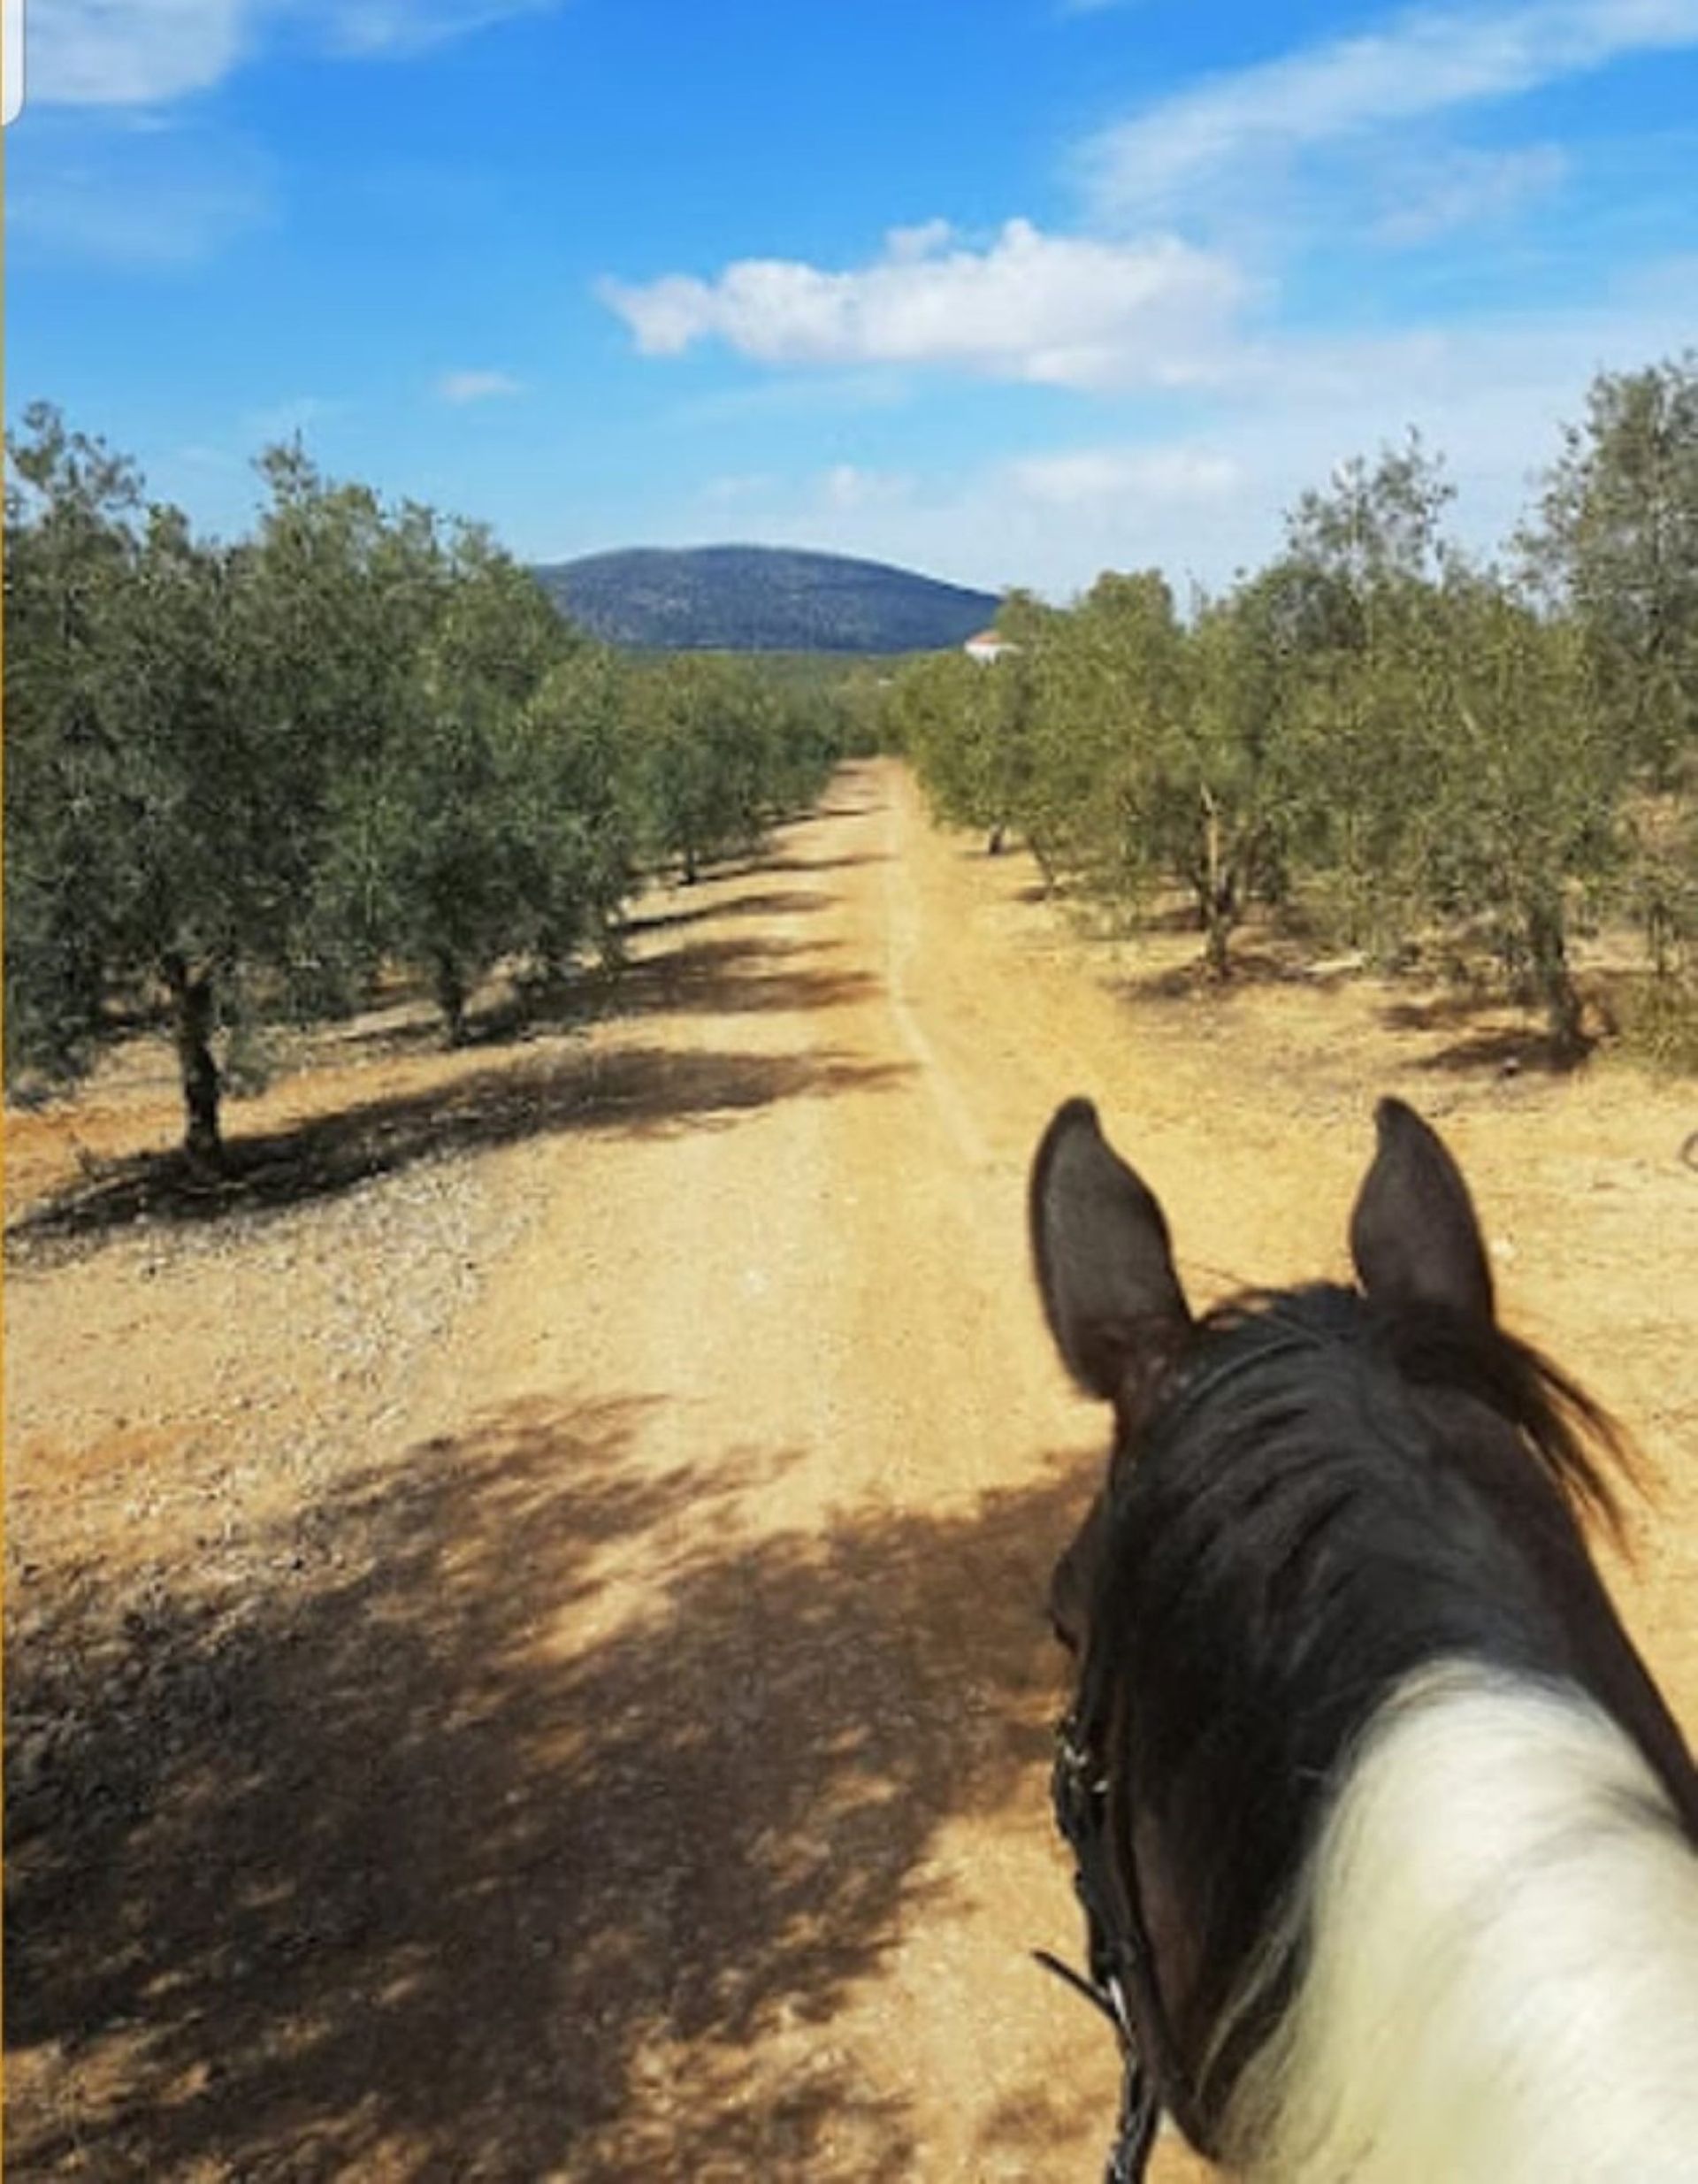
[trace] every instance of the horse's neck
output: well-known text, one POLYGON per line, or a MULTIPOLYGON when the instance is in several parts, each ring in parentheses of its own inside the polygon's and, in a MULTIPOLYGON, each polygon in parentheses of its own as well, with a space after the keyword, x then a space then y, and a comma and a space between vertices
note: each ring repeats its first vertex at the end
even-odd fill
POLYGON ((1248 2071, 1233 2100, 1227 2136, 1257 2184, 1688 2184, 1698 2167, 1698 1854, 1656 1777, 1614 1722, 1582 1698, 1456 1664, 1418 1676, 1379 1718, 1329 1819, 1306 1884, 1307 1970, 1285 2023, 1248 2071))

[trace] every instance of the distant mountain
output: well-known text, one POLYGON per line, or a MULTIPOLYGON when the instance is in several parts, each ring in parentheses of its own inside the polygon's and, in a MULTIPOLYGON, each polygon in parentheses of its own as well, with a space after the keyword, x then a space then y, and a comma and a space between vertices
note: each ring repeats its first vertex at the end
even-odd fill
POLYGON ((604 641, 642 649, 784 651, 883 655, 956 647, 992 619, 1000 602, 995 594, 962 588, 885 564, 827 554, 750 546, 716 546, 686 549, 631 549, 534 568, 533 572, 564 615, 604 641))

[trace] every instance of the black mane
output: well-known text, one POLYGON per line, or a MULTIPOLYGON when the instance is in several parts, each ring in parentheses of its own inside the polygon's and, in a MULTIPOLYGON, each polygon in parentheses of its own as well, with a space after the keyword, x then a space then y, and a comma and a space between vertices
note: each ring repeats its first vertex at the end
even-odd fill
POLYGON ((1193 1911, 1183 1989, 1165 1998, 1197 2128, 1207 2138, 1243 2067, 1289 1993, 1296 1943, 1217 2054, 1212 2040, 1293 1889, 1356 1738, 1396 1686, 1424 1664, 1454 1657, 1580 1687, 1629 1725, 1698 1833, 1698 1809, 1681 1741, 1612 1610, 1584 1543, 1583 1517, 1619 1524, 1611 1481, 1625 1461, 1610 1422, 1564 1375, 1489 1322, 1403 1299, 1391 1307, 1335 1286, 1236 1300, 1198 1321, 1185 1355, 1144 1423, 1123 1427, 1089 1624, 1080 1709, 1104 1742, 1128 1840, 1136 1810, 1163 1846, 1165 1890, 1193 1911))

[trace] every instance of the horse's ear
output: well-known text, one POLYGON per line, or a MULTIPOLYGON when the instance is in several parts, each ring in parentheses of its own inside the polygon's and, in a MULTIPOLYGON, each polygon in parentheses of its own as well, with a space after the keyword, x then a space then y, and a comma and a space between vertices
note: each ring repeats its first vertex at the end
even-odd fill
POLYGON ((1352 1256, 1365 1292, 1381 1302, 1434 1302, 1488 1322, 1494 1317, 1494 1285, 1475 1211, 1459 1168, 1437 1135, 1413 1110, 1398 1100, 1386 1097, 1376 1107, 1377 1152, 1356 1203, 1350 1230, 1352 1256))
POLYGON ((1036 1271, 1046 1315, 1064 1361, 1084 1390, 1102 1399, 1127 1402, 1170 1363, 1192 1322, 1173 1262, 1166 1222, 1153 1194, 1105 1143, 1092 1104, 1075 1098, 1057 1111, 1039 1146, 1030 1179, 1029 1215, 1036 1271))

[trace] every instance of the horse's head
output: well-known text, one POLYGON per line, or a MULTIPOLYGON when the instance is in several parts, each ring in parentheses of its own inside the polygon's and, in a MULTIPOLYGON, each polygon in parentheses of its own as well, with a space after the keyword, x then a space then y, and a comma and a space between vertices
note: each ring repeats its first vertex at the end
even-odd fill
MULTIPOLYGON (((1113 1407, 1114 1436, 1106 1478, 1077 1535, 1059 1559, 1051 1582, 1050 1613, 1058 1635, 1073 1651, 1082 1651, 1114 1490, 1181 1376, 1199 1377, 1211 1331, 1193 1318, 1174 1266, 1167 1222, 1154 1193, 1104 1138, 1094 1106, 1075 1098, 1058 1110, 1041 1142, 1030 1179, 1029 1217, 1037 1282, 1049 1323, 1063 1360, 1080 1387, 1113 1407)), ((1381 1305, 1437 1305, 1477 1322, 1492 1322, 1493 1287, 1478 1223, 1460 1170, 1435 1133, 1405 1104, 1388 1097, 1376 1110, 1378 1147, 1357 1199, 1350 1230, 1352 1254, 1364 1291, 1381 1305)))
MULTIPOLYGON (((1648 1858, 1680 1822, 1698 1835, 1698 1785, 1680 1734, 1613 1613, 1585 1543, 1586 1515, 1613 1516, 1608 1420, 1556 1367, 1498 1327, 1484 1244, 1461 1173, 1434 1132, 1404 1104, 1387 1099, 1349 1228, 1357 1286, 1323 1283, 1236 1299, 1194 1318, 1174 1267, 1166 1220, 1151 1189, 1106 1144, 1090 1104, 1073 1100, 1051 1122, 1031 1176, 1031 1238, 1044 1311, 1066 1367, 1115 1420, 1106 1480, 1052 1579, 1052 1621, 1080 1659, 1077 1685, 1058 1736, 1054 1802, 1087 1920, 1089 1987, 1119 2027, 1126 2077, 1112 2175, 1140 2177, 1159 2109, 1201 2153, 1240 2173, 1298 2178, 1495 2175, 1503 2150, 1525 2140, 1521 2180, 1551 2173, 1541 2117, 1572 2073, 1556 2067, 1533 2108, 1511 2115, 1511 2088, 1482 2125, 1453 2102, 1471 2158, 1451 2165, 1420 2120, 1436 2104, 1408 2090, 1393 2062, 1400 2040, 1460 2056, 1430 1998, 1427 1966, 1455 1948, 1451 1996, 1472 1994, 1490 2048, 1508 1989, 1475 1938, 1486 1897, 1477 1861, 1485 1841, 1507 1883, 1550 1851, 1547 1777, 1527 1797, 1526 1836, 1493 1835, 1525 1789, 1512 1763, 1457 1824, 1454 1793, 1475 1795, 1481 1752, 1498 1751, 1508 1713, 1478 1731, 1467 1705, 1509 1697, 1527 1754, 1550 1756, 1554 1704, 1638 1783, 1648 1858), (1443 1714, 1444 1759, 1409 1724, 1431 1693, 1443 1714), (1407 1737, 1411 1757, 1388 1801, 1375 1756, 1407 1737), (1395 2127, 1396 2158, 1357 2157, 1395 2127), (1365 1812, 1385 1832, 1363 1853, 1365 1812), (1397 2040, 1381 2024, 1397 1992, 1397 2040)), ((1606 1837, 1620 1835, 1621 1795, 1600 1760, 1566 1782, 1606 1837)), ((1648 2096, 1636 2144, 1669 2146, 1670 2093, 1691 2077, 1685 2064, 1648 2096)), ((1570 1897, 1561 1881, 1525 1931, 1532 1966, 1570 1897)), ((1517 2066, 1531 2083, 1549 2043, 1530 2033, 1517 2066)), ((1621 1958, 1617 2000, 1633 1989, 1641 1941, 1621 1958)), ((1685 1868, 1670 1891, 1698 1915, 1685 1868)))

